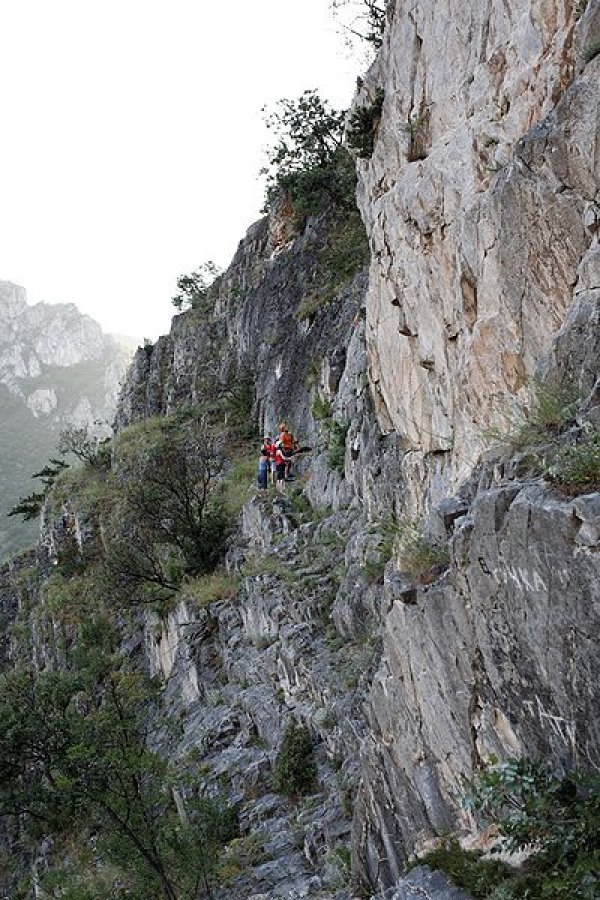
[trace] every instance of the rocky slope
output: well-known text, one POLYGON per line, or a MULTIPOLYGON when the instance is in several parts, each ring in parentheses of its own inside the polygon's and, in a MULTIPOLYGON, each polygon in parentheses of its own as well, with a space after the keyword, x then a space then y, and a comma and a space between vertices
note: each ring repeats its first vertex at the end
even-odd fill
MULTIPOLYGON (((170 334, 136 356, 116 412, 118 429, 196 404, 228 380, 251 378, 254 415, 265 432, 284 417, 313 451, 299 467, 303 489, 275 499, 248 488, 241 523, 227 556, 228 570, 240 578, 236 595, 204 604, 186 587, 167 615, 141 611, 128 637, 127 651, 163 680, 166 709, 182 723, 174 758, 196 748, 209 784, 227 783, 240 810, 242 842, 218 893, 223 898, 319 897, 460 898, 467 895, 424 867, 404 876, 406 861, 450 832, 473 839, 478 825, 459 803, 463 785, 490 757, 543 756, 558 770, 599 768, 598 698, 600 599, 600 494, 595 483, 570 490, 555 486, 548 463, 563 445, 580 445, 599 423, 598 118, 600 55, 584 64, 582 52, 599 38, 600 6, 560 0, 517 0, 499 4, 390 2, 384 46, 355 98, 356 108, 385 93, 372 159, 358 162, 360 203, 372 250, 370 272, 359 272, 323 304, 307 303, 328 282, 321 252, 331 238, 331 221, 323 214, 296 235, 279 211, 251 228, 219 286, 213 309, 176 316, 170 334), (307 725, 315 741, 319 789, 303 803, 292 803, 273 792, 271 774, 285 724, 292 718, 307 725), (510 443, 490 454, 486 425, 514 432, 519 410, 535 402, 535 375, 557 396, 568 390, 573 409, 563 430, 552 427, 533 448, 510 443), (412 547, 394 521, 419 529, 412 547)), ((94 537, 76 498, 46 516, 40 558, 42 569, 56 558, 67 530, 83 545, 94 537)), ((23 577, 4 569, 3 611, 7 622, 16 614, 23 577)))
POLYGON ((131 355, 128 348, 112 337, 103 334, 100 326, 90 318, 81 314, 73 304, 51 305, 44 304, 28 305, 25 290, 5 280, 0 285, 0 410, 4 427, 0 447, 0 490, 1 496, 0 559, 35 542, 38 535, 38 525, 5 517, 20 496, 28 495, 35 488, 29 477, 45 464, 49 456, 55 455, 60 428, 92 426, 94 422, 104 423, 101 428, 109 434, 117 398, 131 355))

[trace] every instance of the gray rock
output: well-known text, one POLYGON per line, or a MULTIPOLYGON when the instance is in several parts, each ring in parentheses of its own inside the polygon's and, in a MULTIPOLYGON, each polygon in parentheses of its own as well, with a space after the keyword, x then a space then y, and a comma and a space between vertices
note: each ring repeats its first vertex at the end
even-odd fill
POLYGON ((382 894, 377 895, 372 900, 472 900, 471 895, 453 885, 443 873, 432 870, 426 866, 420 866, 415 868, 407 875, 393 888, 382 894))

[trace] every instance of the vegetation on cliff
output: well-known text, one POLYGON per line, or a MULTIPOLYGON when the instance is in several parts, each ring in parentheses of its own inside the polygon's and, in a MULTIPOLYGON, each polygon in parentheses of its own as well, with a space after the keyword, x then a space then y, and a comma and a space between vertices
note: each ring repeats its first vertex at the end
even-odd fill
POLYGON ((493 763, 472 783, 464 803, 501 838, 487 857, 480 851, 464 851, 455 838, 447 841, 417 861, 445 871, 456 884, 482 900, 571 900, 576 897, 582 900, 595 900, 600 879, 600 776, 574 771, 559 777, 549 765, 540 761, 523 758, 493 763), (527 853, 526 862, 516 867, 493 857, 494 852, 527 853))
MULTIPOLYGON (((99 604, 63 626, 62 668, 39 671, 20 666, 0 677, 0 716, 3 726, 0 742, 0 813, 12 820, 15 841, 25 850, 28 842, 50 837, 64 859, 62 866, 50 866, 37 882, 45 896, 78 898, 125 897, 143 899, 159 894, 167 900, 193 900, 202 893, 210 896, 210 880, 217 866, 222 845, 237 834, 234 809, 204 794, 202 781, 193 764, 172 763, 151 748, 160 734, 162 741, 174 725, 159 715, 159 686, 128 662, 118 645, 122 639, 99 604), (86 859, 85 845, 93 845, 95 852, 86 859)), ((22 883, 18 896, 28 896, 30 881, 27 877, 22 883)))

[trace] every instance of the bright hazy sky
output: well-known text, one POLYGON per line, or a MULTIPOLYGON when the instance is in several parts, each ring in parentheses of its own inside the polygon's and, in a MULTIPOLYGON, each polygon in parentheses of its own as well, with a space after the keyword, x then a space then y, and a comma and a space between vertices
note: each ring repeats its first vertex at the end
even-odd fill
POLYGON ((169 329, 176 278, 209 258, 225 267, 249 224, 259 216, 263 190, 257 178, 267 140, 260 107, 315 87, 338 107, 349 105, 358 65, 348 58, 324 0, 0 0, 0 128, 0 278, 26 287, 30 302, 74 302, 109 330, 152 339, 169 329))

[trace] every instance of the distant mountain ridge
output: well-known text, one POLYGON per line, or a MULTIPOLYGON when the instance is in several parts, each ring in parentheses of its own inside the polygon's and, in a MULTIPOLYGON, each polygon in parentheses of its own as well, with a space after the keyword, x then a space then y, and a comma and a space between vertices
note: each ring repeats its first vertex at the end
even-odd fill
POLYGON ((30 493, 37 487, 29 476, 43 466, 49 456, 55 454, 60 430, 67 426, 93 426, 97 431, 109 433, 119 390, 133 352, 133 341, 105 334, 95 320, 79 311, 75 304, 28 304, 25 288, 7 281, 0 281, 0 420, 3 426, 0 430, 0 560, 36 541, 38 525, 34 522, 25 523, 6 516, 19 497, 30 493))

